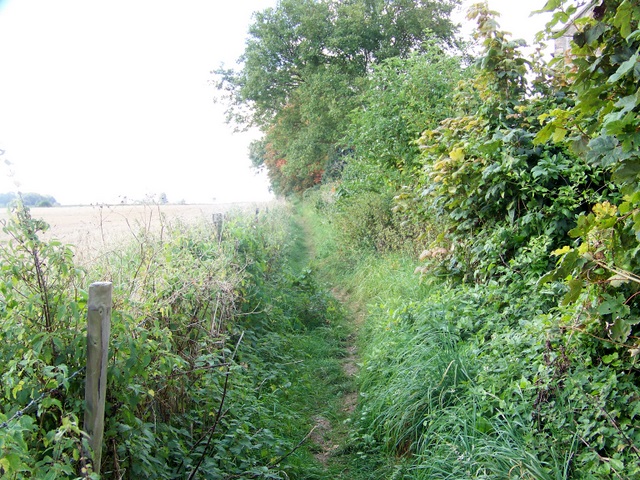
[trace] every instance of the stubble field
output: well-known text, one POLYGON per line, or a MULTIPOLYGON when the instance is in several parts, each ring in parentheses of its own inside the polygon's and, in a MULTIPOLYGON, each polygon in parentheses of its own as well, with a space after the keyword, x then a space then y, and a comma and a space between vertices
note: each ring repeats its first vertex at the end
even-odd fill
MULTIPOLYGON (((185 223, 207 222, 213 223, 214 214, 222 214, 239 210, 249 212, 266 209, 271 203, 234 203, 232 204, 163 205, 152 204, 146 205, 105 205, 39 208, 30 208, 32 218, 43 220, 51 226, 44 238, 55 239, 74 246, 79 260, 88 261, 106 248, 111 248, 121 242, 135 239, 142 232, 160 232, 162 228, 167 228, 179 221, 185 223)), ((4 225, 9 215, 7 209, 0 209, 0 224, 4 225)), ((8 241, 8 236, 0 229, 0 242, 8 241)))

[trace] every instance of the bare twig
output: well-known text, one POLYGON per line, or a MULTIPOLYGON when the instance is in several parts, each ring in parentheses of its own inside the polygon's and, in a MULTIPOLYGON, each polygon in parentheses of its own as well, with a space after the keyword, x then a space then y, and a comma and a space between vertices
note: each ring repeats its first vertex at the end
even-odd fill
MULTIPOLYGON (((208 439, 198 462, 192 471, 187 480, 192 480, 195 476, 205 458, 217 427, 223 415, 223 409, 229 386, 230 370, 230 366, 228 366, 226 372, 222 395, 218 409, 215 418, 214 422, 208 433, 208 439)), ((229 363, 233 362, 239 346, 244 336, 244 332, 242 332, 229 362, 229 363)))
POLYGON ((307 434, 303 439, 301 439, 295 447, 287 453, 269 464, 268 468, 272 468, 276 466, 298 450, 304 443, 313 433, 318 427, 316 424, 307 434))

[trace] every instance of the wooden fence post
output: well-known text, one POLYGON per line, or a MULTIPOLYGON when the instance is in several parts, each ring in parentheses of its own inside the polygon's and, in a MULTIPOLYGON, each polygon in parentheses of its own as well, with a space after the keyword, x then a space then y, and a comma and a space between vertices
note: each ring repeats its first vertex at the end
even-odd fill
POLYGON ((112 299, 112 282, 96 282, 89 286, 87 341, 87 356, 85 398, 84 430, 89 436, 89 445, 92 451, 92 463, 94 472, 100 474, 106 392, 108 351, 111 321, 112 299))
POLYGON ((215 230, 218 243, 221 243, 222 239, 222 233, 223 227, 224 217, 222 213, 214 213, 213 216, 213 221, 215 230))

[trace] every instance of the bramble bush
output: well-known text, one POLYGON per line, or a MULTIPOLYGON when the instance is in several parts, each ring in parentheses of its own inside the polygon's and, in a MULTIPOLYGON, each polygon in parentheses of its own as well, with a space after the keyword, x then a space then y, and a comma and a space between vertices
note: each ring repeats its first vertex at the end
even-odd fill
MULTIPOLYGON (((418 142, 422 147, 423 173, 417 175, 413 195, 409 192, 404 193, 404 209, 424 210, 430 217, 446 219, 445 229, 430 248, 442 247, 449 251, 441 265, 468 280, 482 281, 512 270, 511 260, 522 263, 522 252, 544 245, 536 264, 564 240, 568 231, 575 226, 576 215, 615 192, 616 188, 607 182, 609 177, 603 168, 586 163, 561 144, 542 144, 534 140, 541 128, 540 117, 551 109, 574 104, 573 96, 553 87, 562 81, 541 61, 525 59, 519 52, 522 42, 511 40, 498 28, 492 15, 479 4, 470 9, 469 18, 478 21, 477 35, 484 51, 476 66, 476 74, 460 85, 456 94, 462 107, 458 115, 442 121, 438 127, 424 132, 418 142), (478 103, 462 101, 468 97, 481 99, 478 103)), ((538 265, 532 274, 545 272, 550 265, 538 265)))
POLYGON ((9 240, 0 245, 0 312, 2 324, 0 331, 0 381, 3 387, 0 393, 0 402, 3 406, 0 416, 0 471, 9 478, 55 478, 75 476, 77 466, 83 464, 82 447, 83 437, 79 422, 84 390, 78 376, 71 378, 82 366, 78 360, 84 353, 85 322, 82 317, 86 307, 87 295, 81 288, 84 273, 74 265, 71 248, 56 241, 42 242, 39 236, 48 227, 44 222, 32 218, 28 209, 19 203, 15 208, 14 216, 2 227, 9 240), (30 402, 46 391, 50 392, 35 405, 30 402))

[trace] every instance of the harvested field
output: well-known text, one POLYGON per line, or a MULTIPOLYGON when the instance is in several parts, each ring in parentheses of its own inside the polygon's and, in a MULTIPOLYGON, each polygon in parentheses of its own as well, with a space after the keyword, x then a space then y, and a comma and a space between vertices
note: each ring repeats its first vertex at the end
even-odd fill
MULTIPOLYGON (((80 261, 87 261, 104 249, 128 239, 132 239, 142 231, 160 232, 161 227, 170 225, 177 220, 185 223, 212 222, 214 214, 239 210, 253 212, 257 209, 266 209, 271 203, 235 203, 231 204, 169 205, 105 205, 41 208, 30 208, 32 218, 42 219, 51 226, 46 236, 74 246, 80 261)), ((3 208, 0 212, 0 222, 4 222, 10 214, 3 208)), ((8 236, 0 230, 0 241, 6 241, 8 236)))

